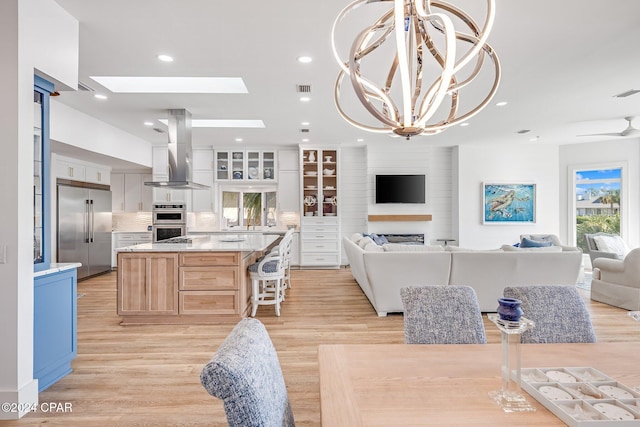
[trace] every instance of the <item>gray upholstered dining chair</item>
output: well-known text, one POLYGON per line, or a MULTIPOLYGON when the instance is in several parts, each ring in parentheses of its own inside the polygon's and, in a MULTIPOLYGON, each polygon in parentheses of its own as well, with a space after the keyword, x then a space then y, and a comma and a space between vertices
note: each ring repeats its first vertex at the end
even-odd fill
POLYGON ((521 337, 521 343, 568 343, 595 342, 596 338, 591 321, 589 312, 581 296, 573 285, 527 285, 523 286, 504 287, 504 296, 521 300, 522 304, 523 316, 535 323, 534 327, 524 332, 521 337))
POLYGON ((251 318, 245 318, 238 323, 220 346, 209 363, 202 369, 200 377, 202 385, 213 396, 223 401, 229 427, 294 427, 294 419, 278 357, 267 330, 259 320, 251 318))
POLYGON ((443 286, 413 286, 401 288, 400 292, 404 310, 404 323, 405 343, 410 344, 483 344, 487 342, 482 316, 474 289, 468 286, 460 286, 447 285, 443 286))

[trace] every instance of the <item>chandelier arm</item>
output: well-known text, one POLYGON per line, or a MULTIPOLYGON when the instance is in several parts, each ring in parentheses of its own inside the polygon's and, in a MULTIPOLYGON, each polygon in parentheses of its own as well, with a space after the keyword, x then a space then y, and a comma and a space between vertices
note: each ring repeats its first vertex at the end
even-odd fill
POLYGON ((359 47, 364 46, 368 37, 366 29, 360 33, 352 45, 350 52, 348 69, 354 71, 348 73, 355 93, 359 100, 374 117, 390 126, 394 126, 398 119, 398 110, 393 101, 384 90, 379 89, 371 82, 360 75, 359 70, 359 65, 360 61, 356 58, 359 51, 359 47), (380 112, 369 100, 368 93, 376 93, 375 98, 392 107, 388 110, 391 114, 391 118, 386 114, 380 112))
POLYGON ((359 62, 355 58, 355 54, 358 46, 362 45, 361 41, 366 38, 366 34, 362 32, 352 45, 350 53, 349 68, 354 71, 349 74, 352 86, 356 95, 360 101, 371 114, 380 121, 390 126, 394 126, 398 118, 396 112, 397 110, 392 99, 380 89, 359 74, 359 62), (365 94, 369 93, 365 88, 365 86, 370 89, 373 93, 377 94, 377 98, 384 101, 384 103, 394 107, 388 111, 394 113, 394 117, 389 117, 378 110, 370 101, 369 97, 365 94))
POLYGON ((415 107, 422 92, 423 70, 423 39, 424 35, 420 30, 422 25, 421 20, 415 19, 413 23, 413 30, 412 35, 415 45, 415 55, 411 58, 415 58, 415 70, 413 83, 414 87, 411 103, 412 107, 412 117, 416 118, 416 109, 415 107))
POLYGON ((359 55, 358 59, 362 58, 369 54, 382 45, 386 41, 390 34, 392 34, 394 30, 393 25, 393 20, 388 18, 393 18, 393 12, 394 11, 390 10, 374 24, 367 29, 363 30, 366 32, 371 32, 375 30, 384 30, 383 34, 379 36, 375 42, 371 43, 370 39, 373 35, 368 39, 364 39, 363 46, 361 47, 368 45, 368 47, 364 48, 359 51, 359 55), (391 24, 388 23, 389 19, 391 22, 391 24))
POLYGON ((415 122, 417 126, 423 126, 435 113, 448 91, 448 87, 449 83, 454 76, 453 67, 454 67, 456 50, 455 39, 455 32, 453 29, 453 23, 448 16, 441 14, 433 14, 428 19, 441 19, 445 32, 445 47, 446 53, 444 56, 443 70, 440 76, 436 81, 435 85, 432 85, 431 90, 426 93, 421 106, 420 112, 415 122))
POLYGON ((331 35, 331 42, 333 54, 336 61, 340 67, 345 73, 349 74, 348 68, 341 58, 337 51, 335 40, 335 35, 338 24, 340 23, 349 12, 356 9, 363 4, 367 4, 368 0, 356 0, 345 7, 338 15, 334 21, 332 28, 331 35))
POLYGON ((339 103, 341 82, 346 74, 342 70, 339 74, 334 87, 334 102, 338 111, 339 115, 348 123, 353 126, 362 130, 377 133, 388 133, 392 130, 388 127, 384 127, 382 128, 366 125, 356 121, 349 116, 342 108, 339 103))
POLYGON ((434 125, 425 126, 425 129, 445 129, 463 122, 469 119, 479 113, 491 100, 497 91, 501 77, 501 66, 498 57, 492 49, 489 57, 493 60, 496 76, 491 89, 483 101, 470 111, 462 115, 447 123, 442 122, 434 125))
MULTIPOLYGON (((454 72, 457 72, 469 62, 474 56, 479 55, 479 51, 482 49, 487 40, 493 26, 495 15, 495 0, 487 0, 487 17, 482 31, 472 17, 462 10, 444 1, 434 1, 428 3, 433 3, 433 7, 442 9, 454 15, 466 24, 475 36, 459 32, 456 33, 457 37, 467 37, 476 40, 474 47, 465 53, 456 64, 454 72)), ((431 24, 439 31, 443 30, 434 23, 431 24)), ((430 5, 426 10, 431 10, 430 5)))
POLYGON ((409 72, 409 64, 407 54, 408 47, 404 32, 405 24, 407 13, 404 0, 394 0, 395 40, 396 38, 396 53, 399 64, 399 73, 401 85, 402 103, 402 122, 404 127, 411 127, 412 123, 411 110, 411 86, 409 72))

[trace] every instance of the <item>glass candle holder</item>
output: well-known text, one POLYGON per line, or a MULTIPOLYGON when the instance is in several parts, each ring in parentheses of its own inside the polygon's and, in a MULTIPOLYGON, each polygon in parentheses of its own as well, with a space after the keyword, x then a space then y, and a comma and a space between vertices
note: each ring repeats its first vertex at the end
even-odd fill
POLYGON ((486 316, 498 327, 501 332, 501 347, 502 359, 501 370, 502 386, 500 390, 490 392, 489 394, 505 412, 522 412, 535 411, 535 407, 526 399, 522 393, 520 385, 521 377, 520 351, 521 343, 521 334, 534 326, 534 322, 523 317, 516 321, 510 321, 501 319, 497 313, 491 313, 486 316))

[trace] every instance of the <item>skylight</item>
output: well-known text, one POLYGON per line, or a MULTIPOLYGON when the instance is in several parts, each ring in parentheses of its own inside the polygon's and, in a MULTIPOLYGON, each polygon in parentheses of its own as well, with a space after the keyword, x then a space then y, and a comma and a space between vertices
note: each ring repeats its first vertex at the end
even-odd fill
POLYGON ((91 78, 109 90, 116 93, 249 93, 241 77, 143 77, 121 76, 91 76, 91 78))
MULTIPOLYGON (((195 128, 264 128, 265 126, 263 120, 237 119, 192 119, 192 127, 195 128)), ((159 119, 160 122, 166 125, 168 124, 168 119, 159 119)))

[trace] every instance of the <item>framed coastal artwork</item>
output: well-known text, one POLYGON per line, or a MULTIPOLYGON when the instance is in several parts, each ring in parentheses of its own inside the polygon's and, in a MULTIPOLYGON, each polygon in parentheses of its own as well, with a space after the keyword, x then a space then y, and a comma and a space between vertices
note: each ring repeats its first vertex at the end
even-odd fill
POLYGON ((536 184, 532 183, 483 183, 483 224, 502 224, 525 223, 535 223, 536 219, 536 184))

